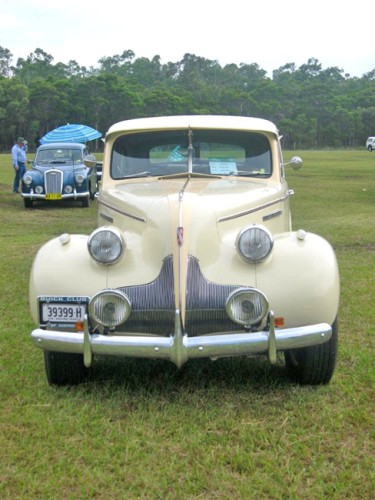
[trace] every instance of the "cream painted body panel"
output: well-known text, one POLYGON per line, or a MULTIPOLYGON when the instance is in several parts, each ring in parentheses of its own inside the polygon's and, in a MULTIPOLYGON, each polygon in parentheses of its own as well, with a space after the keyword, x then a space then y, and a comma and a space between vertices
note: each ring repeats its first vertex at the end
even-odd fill
POLYGON ((118 123, 111 127, 106 136, 98 217, 99 225, 116 227, 124 237, 125 250, 118 262, 109 266, 100 265, 91 258, 87 249, 87 235, 71 235, 67 241, 56 238, 47 243, 39 250, 32 267, 30 283, 30 304, 34 321, 38 322, 37 296, 59 296, 90 297, 103 289, 135 286, 153 283, 158 278, 165 259, 173 255, 173 295, 176 314, 175 332, 184 335, 186 304, 188 259, 194 256, 205 279, 212 284, 257 288, 265 295, 275 316, 284 318, 284 329, 322 324, 331 325, 336 317, 339 305, 339 275, 335 255, 329 243, 319 236, 308 233, 300 240, 292 230, 289 203, 290 194, 284 176, 277 129, 268 121, 241 117, 181 116, 131 120, 118 123), (125 180, 113 180, 110 175, 111 150, 115 140, 126 133, 141 131, 185 129, 189 127, 230 130, 249 130, 262 132, 269 139, 273 162, 272 174, 268 179, 239 177, 194 176, 133 178, 125 180), (266 226, 274 238, 274 248, 266 260, 257 264, 247 262, 241 258, 236 248, 236 241, 240 231, 254 224, 266 226))

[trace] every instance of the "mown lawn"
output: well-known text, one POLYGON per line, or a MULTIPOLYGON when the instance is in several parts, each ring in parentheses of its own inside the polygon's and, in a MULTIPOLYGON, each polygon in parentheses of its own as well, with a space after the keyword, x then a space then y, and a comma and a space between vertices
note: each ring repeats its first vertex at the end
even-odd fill
POLYGON ((316 388, 296 386, 286 378, 282 364, 270 368, 264 359, 227 359, 216 362, 192 360, 179 371, 171 363, 142 360, 106 360, 96 365, 88 382, 72 389, 47 386, 42 353, 31 344, 30 333, 34 326, 28 310, 28 279, 33 257, 42 243, 63 232, 89 233, 96 225, 97 201, 86 210, 79 205, 39 207, 26 211, 19 196, 12 194, 13 174, 9 155, 0 155, 0 215, 1 219, 0 264, 1 299, 0 304, 0 499, 58 498, 65 499, 90 498, 299 498, 374 499, 374 410, 375 390, 374 362, 375 190, 375 154, 364 151, 298 151, 305 161, 301 171, 288 171, 288 181, 295 194, 291 202, 295 229, 302 228, 320 234, 329 240, 336 250, 341 276, 340 337, 338 366, 330 385, 316 388))

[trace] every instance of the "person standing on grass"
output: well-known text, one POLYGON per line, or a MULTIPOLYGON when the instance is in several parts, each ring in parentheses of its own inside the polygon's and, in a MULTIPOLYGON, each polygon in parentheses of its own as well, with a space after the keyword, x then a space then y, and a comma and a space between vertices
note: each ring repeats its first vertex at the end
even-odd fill
POLYGON ((13 192, 18 194, 19 190, 19 185, 22 178, 26 171, 26 164, 27 158, 26 160, 25 139, 22 137, 18 137, 17 141, 13 147, 11 151, 12 157, 12 161, 15 172, 15 176, 13 186, 13 192))

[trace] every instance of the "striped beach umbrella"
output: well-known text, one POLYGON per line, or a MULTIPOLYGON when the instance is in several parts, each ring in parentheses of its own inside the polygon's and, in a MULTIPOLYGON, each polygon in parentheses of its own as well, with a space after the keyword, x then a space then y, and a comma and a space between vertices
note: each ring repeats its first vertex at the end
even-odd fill
POLYGON ((43 136, 39 141, 42 144, 48 143, 63 142, 73 142, 83 143, 100 138, 103 135, 95 129, 90 127, 86 125, 78 124, 67 124, 54 129, 43 136))

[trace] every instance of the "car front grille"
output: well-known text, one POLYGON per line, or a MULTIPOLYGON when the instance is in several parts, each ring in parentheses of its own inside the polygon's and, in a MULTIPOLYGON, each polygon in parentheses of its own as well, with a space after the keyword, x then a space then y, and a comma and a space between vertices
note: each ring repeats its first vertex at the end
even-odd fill
POLYGON ((223 285, 210 282, 203 276, 197 259, 190 256, 188 266, 187 292, 186 315, 186 330, 189 336, 195 336, 203 334, 208 334, 217 332, 238 330, 238 324, 231 321, 226 312, 226 301, 231 292, 240 287, 235 285, 223 285))
MULTIPOLYGON (((129 332, 169 336, 173 334, 174 328, 175 310, 173 286, 174 282, 172 256, 168 256, 163 263, 161 271, 155 281, 145 285, 125 287, 120 288, 130 299, 132 306, 132 312, 128 321, 116 329, 117 332, 129 332)), ((231 331, 238 330, 238 325, 231 321, 225 311, 226 300, 230 293, 238 287, 222 285, 209 282, 202 274, 197 259, 190 256, 188 263, 187 294, 186 309, 186 330, 189 336, 194 336, 223 331, 231 331)))
POLYGON ((56 193, 62 193, 63 172, 59 170, 50 170, 46 172, 45 173, 45 192, 49 194, 56 193))
POLYGON ((119 288, 130 298, 132 306, 132 312, 130 318, 124 324, 119 326, 115 331, 122 332, 131 332, 169 336, 174 330, 174 317, 175 313, 173 287, 173 266, 172 255, 164 260, 161 271, 156 280, 148 284, 136 286, 124 287, 119 288))

